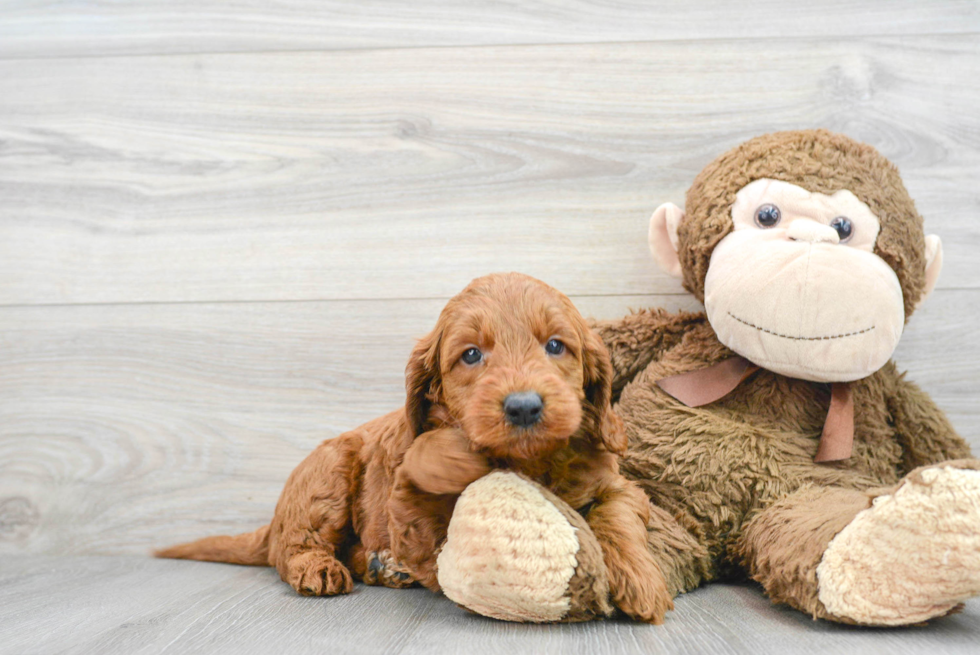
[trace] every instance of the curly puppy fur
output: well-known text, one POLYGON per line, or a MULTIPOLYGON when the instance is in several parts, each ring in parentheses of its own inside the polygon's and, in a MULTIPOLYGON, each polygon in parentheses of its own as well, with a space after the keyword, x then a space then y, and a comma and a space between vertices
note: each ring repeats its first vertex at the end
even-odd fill
POLYGON ((330 595, 351 592, 354 577, 368 584, 402 587, 416 581, 437 592, 436 555, 444 539, 457 497, 467 485, 495 468, 513 469, 540 483, 585 516, 603 551, 613 601, 627 616, 658 624, 672 604, 664 579, 646 545, 649 503, 640 488, 620 475, 617 455, 625 451, 626 440, 621 421, 610 410, 612 368, 607 351, 566 296, 537 280, 520 274, 496 274, 477 279, 446 305, 434 330, 417 343, 406 369, 406 406, 323 443, 290 474, 270 524, 244 535, 211 537, 156 552, 157 556, 277 567, 282 579, 304 595, 330 595), (504 405, 508 395, 537 392, 543 406, 538 420, 524 427, 508 420, 504 405), (476 348, 483 355, 475 364, 464 361, 462 355, 476 348), (563 346, 557 354, 545 348, 554 339, 563 346))

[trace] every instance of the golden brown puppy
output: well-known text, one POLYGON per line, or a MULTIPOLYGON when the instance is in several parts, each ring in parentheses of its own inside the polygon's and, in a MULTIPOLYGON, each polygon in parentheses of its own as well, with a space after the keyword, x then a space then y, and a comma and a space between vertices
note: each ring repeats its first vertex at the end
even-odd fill
POLYGON ((273 566, 300 594, 327 595, 350 592, 353 575, 366 583, 400 588, 416 581, 438 592, 436 561, 457 497, 465 487, 494 468, 506 468, 524 473, 582 512, 602 547, 614 603, 630 617, 658 624, 672 604, 662 575, 647 548, 648 500, 638 488, 619 474, 618 455, 626 449, 626 439, 620 420, 610 410, 611 367, 608 353, 567 297, 532 277, 512 273, 485 276, 474 281, 444 307, 435 329, 418 343, 407 366, 407 399, 405 407, 322 443, 289 477, 270 525, 244 535, 212 537, 157 552, 157 556, 273 566))

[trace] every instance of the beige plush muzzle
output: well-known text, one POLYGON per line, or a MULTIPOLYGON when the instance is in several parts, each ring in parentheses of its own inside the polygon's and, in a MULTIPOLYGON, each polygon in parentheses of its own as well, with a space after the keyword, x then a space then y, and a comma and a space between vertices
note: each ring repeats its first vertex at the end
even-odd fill
POLYGON ((878 255, 819 238, 818 223, 796 221, 799 239, 790 239, 785 230, 736 230, 724 238, 713 252, 705 284, 705 306, 709 320, 722 343, 755 364, 787 376, 821 382, 845 382, 864 378, 882 367, 892 355, 902 335, 905 320, 900 283, 894 272, 878 255), (813 234, 804 231, 813 226, 813 234))

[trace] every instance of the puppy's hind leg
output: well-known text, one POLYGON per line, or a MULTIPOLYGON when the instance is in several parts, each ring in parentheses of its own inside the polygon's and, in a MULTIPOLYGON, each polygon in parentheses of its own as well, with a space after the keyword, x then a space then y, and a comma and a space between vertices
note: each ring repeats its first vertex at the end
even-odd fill
POLYGON ((325 441, 306 458, 291 474, 281 495, 270 530, 270 563, 276 567, 282 579, 303 595, 332 595, 349 593, 353 586, 351 574, 338 558, 338 550, 345 541, 351 528, 351 508, 360 472, 359 454, 363 441, 357 433, 347 433, 334 439, 325 441))

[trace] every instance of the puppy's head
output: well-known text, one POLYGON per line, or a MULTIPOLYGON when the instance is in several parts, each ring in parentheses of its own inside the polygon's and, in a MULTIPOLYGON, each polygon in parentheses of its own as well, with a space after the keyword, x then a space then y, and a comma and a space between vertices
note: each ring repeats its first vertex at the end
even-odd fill
POLYGON ((528 459, 543 456, 565 445, 576 432, 601 443, 609 451, 622 452, 626 445, 621 423, 610 410, 611 366, 607 351, 566 296, 542 282, 525 275, 510 273, 479 277, 445 306, 435 329, 418 343, 407 366, 407 412, 417 434, 421 432, 432 413, 445 415, 458 422, 476 445, 493 457, 528 459))

